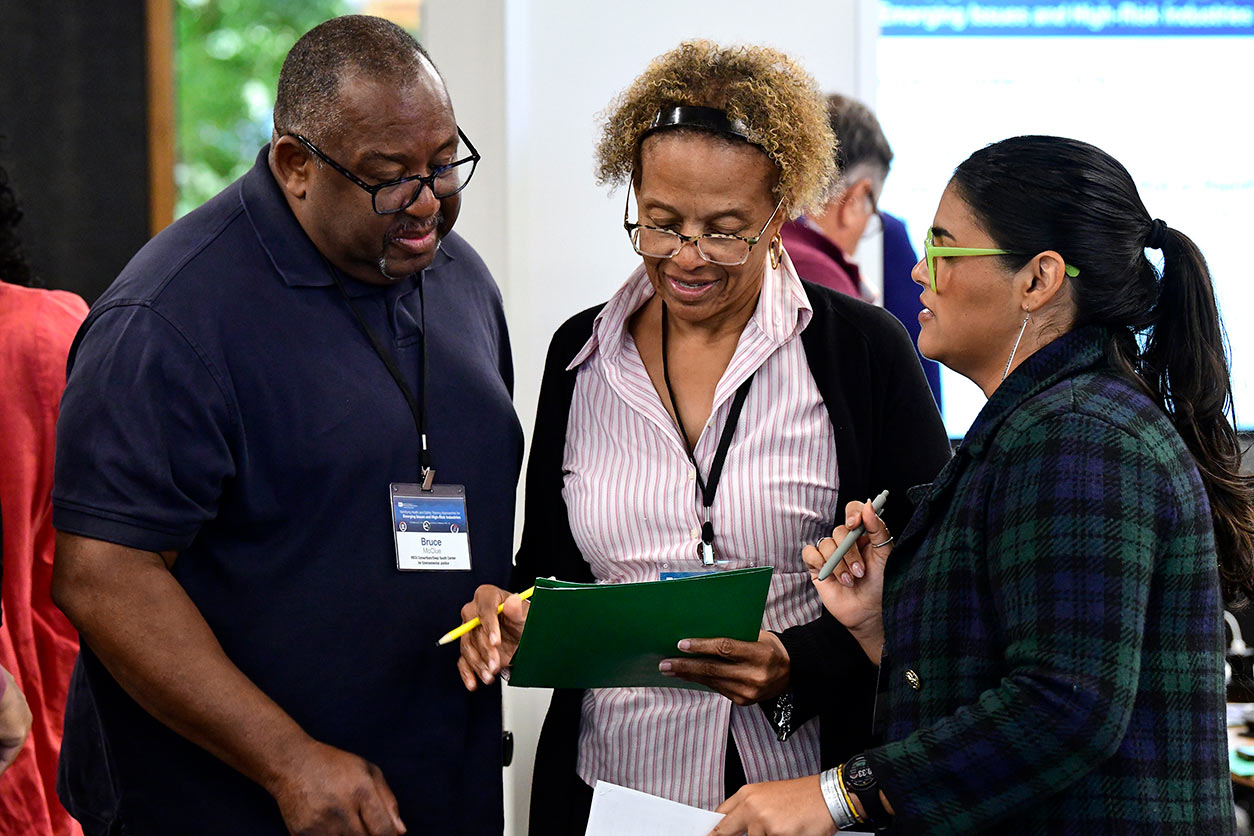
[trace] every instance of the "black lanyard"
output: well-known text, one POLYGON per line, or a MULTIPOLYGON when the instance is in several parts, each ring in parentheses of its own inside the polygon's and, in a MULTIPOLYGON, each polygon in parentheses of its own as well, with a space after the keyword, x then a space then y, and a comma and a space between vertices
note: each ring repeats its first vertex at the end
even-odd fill
POLYGON ((335 283, 364 333, 389 372, 409 406, 420 441, 420 452, 419 459, 422 489, 430 491, 436 474, 428 448, 426 429, 427 395, 429 380, 428 346, 425 322, 425 299, 423 295, 423 275, 419 274, 417 285, 420 302, 420 318, 422 361, 422 377, 423 399, 419 401, 403 376, 392 355, 384 346, 352 301, 343 284, 336 269, 328 265, 335 283))
POLYGON ((697 550, 703 565, 714 565, 713 549, 714 529, 711 518, 711 510, 729 447, 756 372, 752 373, 739 387, 732 402, 711 466, 708 479, 703 479, 696 462, 693 447, 687 435, 670 379, 668 359, 668 312, 663 300, 661 311, 662 357, 664 380, 680 433, 685 445, 685 450, 692 465, 705 511, 705 518, 701 530, 702 545, 697 550))

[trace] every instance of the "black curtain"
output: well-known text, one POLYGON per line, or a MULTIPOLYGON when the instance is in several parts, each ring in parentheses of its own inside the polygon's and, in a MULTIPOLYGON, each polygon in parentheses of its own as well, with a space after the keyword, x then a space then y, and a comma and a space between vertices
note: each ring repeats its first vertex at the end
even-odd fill
POLYGON ((145 56, 145 0, 0 0, 0 137, 0 157, 26 215, 17 228, 34 271, 45 286, 75 291, 92 303, 149 237, 149 212, 145 56))

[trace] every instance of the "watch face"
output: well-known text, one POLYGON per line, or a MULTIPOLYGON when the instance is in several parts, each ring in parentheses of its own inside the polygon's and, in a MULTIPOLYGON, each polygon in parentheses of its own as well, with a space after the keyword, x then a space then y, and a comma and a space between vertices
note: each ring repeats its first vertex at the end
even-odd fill
POLYGON ((864 755, 858 755, 849 761, 842 774, 849 788, 858 791, 868 790, 876 786, 876 780, 864 755))

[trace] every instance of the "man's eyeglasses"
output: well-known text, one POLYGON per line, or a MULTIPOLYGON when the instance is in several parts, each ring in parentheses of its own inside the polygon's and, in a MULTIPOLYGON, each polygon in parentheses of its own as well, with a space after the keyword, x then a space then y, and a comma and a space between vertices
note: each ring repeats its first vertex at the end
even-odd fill
POLYGON ((859 239, 861 241, 883 233, 883 222, 881 214, 878 208, 878 200, 873 188, 868 190, 865 197, 869 205, 869 209, 867 222, 859 239))
POLYGON ((461 191, 469 182, 481 157, 465 134, 458 128, 458 136, 470 152, 469 156, 438 167, 429 175, 415 175, 373 185, 368 184, 331 158, 301 134, 290 134, 324 162, 362 189, 371 195, 374 213, 388 215, 404 211, 416 201, 425 185, 430 189, 436 199, 447 198, 461 191))
POLYGON ((883 224, 882 217, 878 210, 873 208, 872 212, 869 216, 865 225, 862 233, 859 238, 859 241, 870 239, 883 233, 883 224))
POLYGON ((761 238, 782 206, 782 197, 758 234, 752 238, 726 233, 705 233, 693 236, 684 235, 675 231, 628 221, 631 190, 629 186, 624 211, 624 227, 636 252, 643 256, 657 258, 672 258, 688 243, 694 243, 700 256, 707 262, 724 266, 739 266, 747 261, 751 250, 761 238))
MULTIPOLYGON (((936 292, 935 258, 940 257, 962 257, 1018 254, 1008 250, 993 248, 976 248, 935 246, 932 228, 929 228, 924 239, 925 260, 927 265, 930 287, 932 291, 936 292)), ((1065 272, 1067 276, 1073 278, 1079 275, 1079 269, 1073 265, 1065 264, 1065 272)))

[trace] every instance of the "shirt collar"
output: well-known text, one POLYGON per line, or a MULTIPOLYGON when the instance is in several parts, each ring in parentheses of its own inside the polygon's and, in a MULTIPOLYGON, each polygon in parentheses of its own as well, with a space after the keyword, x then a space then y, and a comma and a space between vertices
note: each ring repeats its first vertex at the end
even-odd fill
MULTIPOLYGON (((778 269, 767 264, 757 306, 746 327, 758 330, 776 347, 801 334, 813 316, 813 308, 785 250, 778 269)), ((622 349, 630 317, 656 293, 642 263, 633 271, 625 282, 606 304, 593 323, 592 334, 566 367, 568 371, 578 367, 598 350, 606 357, 616 356, 622 349)))
POLYGON ((789 222, 791 231, 800 237, 807 243, 830 257, 850 278, 860 292, 865 291, 861 279, 859 266, 848 259, 842 249, 829 238, 817 225, 814 221, 807 216, 802 216, 796 220, 789 222))
MULTIPOLYGON (((241 201, 259 241, 275 269, 287 285, 293 287, 320 287, 334 285, 333 267, 323 256, 307 235, 288 205, 268 163, 270 144, 261 149, 253 166, 240 180, 241 201)), ((375 288, 341 273, 346 289, 353 296, 363 295, 375 288)), ((423 273, 435 270, 454 260, 442 247, 437 250, 432 263, 423 273)))
POLYGON ((1025 360, 1003 380, 977 416, 959 448, 974 456, 981 455, 1005 419, 1023 403, 1062 380, 1104 363, 1106 346, 1111 335, 1109 329, 1098 326, 1084 326, 1068 332, 1040 349, 1025 360))

